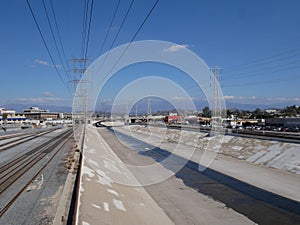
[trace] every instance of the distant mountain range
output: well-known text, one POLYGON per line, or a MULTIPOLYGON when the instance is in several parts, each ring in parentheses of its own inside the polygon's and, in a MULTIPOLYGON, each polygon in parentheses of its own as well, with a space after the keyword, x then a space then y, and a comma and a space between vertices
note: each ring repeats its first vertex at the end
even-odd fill
MULTIPOLYGON (((18 113, 22 113, 24 110, 29 108, 33 106, 41 109, 45 109, 54 112, 72 112, 72 106, 64 106, 46 105, 12 104, 6 104, 4 105, 0 105, 0 107, 8 109, 14 110, 18 113)), ((286 107, 280 104, 265 105, 263 104, 251 104, 237 103, 226 101, 226 108, 232 108, 244 110, 248 110, 252 111, 258 108, 262 109, 273 108, 281 108, 286 107)), ((164 111, 170 111, 174 109, 174 106, 168 102, 158 98, 151 98, 151 112, 164 111)), ((146 98, 138 103, 138 113, 143 114, 148 112, 148 103, 146 98)), ((197 110, 201 110, 208 105, 207 101, 201 100, 197 100, 194 102, 197 110)), ((96 107, 96 111, 101 112, 105 111, 108 112, 112 110, 112 105, 106 104, 104 111, 103 106, 99 105, 96 107)), ((126 105, 123 105, 118 107, 124 109, 120 111, 125 111, 126 105)), ((135 105, 132 108, 131 113, 135 113, 136 108, 135 105)))
MULTIPOLYGON (((258 108, 262 109, 275 108, 277 109, 286 107, 284 106, 286 105, 279 104, 275 104, 263 105, 265 104, 238 103, 227 101, 225 102, 227 110, 228 109, 233 109, 248 110, 253 111, 258 108)), ((153 98, 151 98, 151 112, 164 111, 169 111, 174 110, 174 106, 170 103, 158 98, 157 99, 153 98)), ((139 114, 143 114, 148 112, 148 106, 147 99, 145 99, 139 102, 138 103, 138 112, 139 114)), ((208 106, 208 102, 204 100, 195 100, 194 103, 196 107, 197 110, 201 110, 206 106, 208 106)), ((101 112, 107 112, 111 111, 112 106, 108 104, 105 105, 105 109, 104 111, 103 106, 98 106, 96 111, 101 112)), ((136 106, 134 105, 131 110, 131 114, 135 114, 136 106)), ((119 111, 123 111, 125 112, 126 105, 124 104, 125 105, 118 107, 122 110, 119 111)), ((182 107, 185 104, 183 103, 182 102, 182 107)), ((181 104, 177 104, 180 106, 181 104)), ((185 108, 183 107, 180 109, 185 108)))
POLYGON ((274 108, 282 108, 281 106, 274 104, 276 105, 271 105, 255 104, 248 104, 238 103, 230 102, 226 102, 226 108, 229 109, 231 108, 243 110, 247 110, 252 111, 258 108, 262 109, 263 111, 263 109, 274 108))

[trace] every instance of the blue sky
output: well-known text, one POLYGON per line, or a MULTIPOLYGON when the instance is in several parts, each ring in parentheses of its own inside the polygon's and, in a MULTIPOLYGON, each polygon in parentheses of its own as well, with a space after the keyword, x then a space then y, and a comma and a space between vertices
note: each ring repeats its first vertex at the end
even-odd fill
MULTIPOLYGON (((173 42, 185 46, 197 54, 211 67, 218 65, 222 70, 220 81, 225 99, 232 102, 277 105, 300 104, 299 86, 300 82, 300 0, 256 0, 252 1, 230 0, 194 0, 182 1, 160 0, 157 6, 135 40, 160 40, 173 42)), ((17 103, 53 105, 66 105, 71 106, 72 95, 60 80, 51 62, 25 1, 12 0, 0 2, 0 21, 1 25, 0 60, 1 64, 0 73, 1 82, 0 89, 0 106, 9 103, 17 103)), ((81 57, 83 12, 84 0, 52 0, 54 5, 58 24, 67 59, 75 57, 81 57)), ((88 55, 91 62, 97 58, 115 8, 118 0, 95 0, 91 28, 88 55)), ((154 2, 150 0, 136 0, 114 46, 127 43, 135 32, 154 2)), ((62 69, 47 22, 42 2, 30 0, 30 2, 47 43, 60 72, 67 85, 71 77, 62 69)), ((108 50, 129 4, 130 0, 121 0, 120 6, 110 34, 104 47, 102 53, 108 50)), ((118 89, 123 80, 117 77, 109 83, 112 88, 118 89)), ((177 81, 188 87, 190 81, 183 76, 177 81)), ((50 18, 53 22, 49 0, 45 0, 50 18)), ((153 68, 146 65, 138 71, 144 70, 143 76, 153 68)), ((157 68, 152 71, 157 73, 161 69, 163 73, 167 73, 165 68, 157 68)), ((179 77, 179 72, 171 69, 172 76, 179 77)), ((108 90, 103 96, 110 99, 108 90)), ((67 70, 73 69, 70 61, 67 70)), ((197 92, 190 93, 196 97, 197 92)))

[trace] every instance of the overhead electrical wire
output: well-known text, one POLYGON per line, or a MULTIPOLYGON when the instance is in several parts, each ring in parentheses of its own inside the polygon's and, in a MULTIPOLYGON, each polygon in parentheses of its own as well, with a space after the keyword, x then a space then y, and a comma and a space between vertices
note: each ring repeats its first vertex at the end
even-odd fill
POLYGON ((109 27, 106 33, 105 37, 103 41, 100 49, 98 55, 101 55, 103 49, 107 40, 109 33, 111 32, 112 26, 114 22, 115 18, 117 14, 118 8, 119 10, 120 0, 118 0, 118 2, 114 11, 113 16, 110 23, 109 27))
POLYGON ((300 56, 300 53, 292 55, 286 57, 282 57, 277 59, 274 59, 270 61, 257 63, 250 65, 249 65, 242 67, 230 70, 225 70, 228 74, 228 72, 235 73, 234 71, 236 71, 251 69, 257 67, 259 67, 270 64, 273 64, 277 62, 281 62, 286 60, 289 59, 296 58, 300 56))
POLYGON ((59 59, 66 74, 67 74, 67 70, 66 69, 60 53, 58 46, 57 41, 55 37, 54 33, 50 20, 47 9, 45 4, 45 0, 42 0, 43 7, 44 9, 48 24, 50 29, 51 35, 53 39, 58 55, 59 59))
POLYGON ((63 84, 69 91, 70 93, 70 90, 68 86, 66 84, 58 69, 56 64, 55 63, 48 46, 44 37, 42 33, 39 25, 36 18, 32 8, 30 4, 29 0, 26 0, 28 6, 30 11, 33 18, 38 31, 42 39, 44 45, 50 58, 53 65, 60 79, 60 80, 63 84))
POLYGON ((90 31, 92 19, 93 11, 94 0, 92 0, 92 2, 90 8, 89 17, 89 21, 87 35, 86 45, 85 52, 85 58, 87 58, 88 52, 89 43, 90 31))
POLYGON ((109 55, 109 52, 113 47, 115 43, 125 22, 132 7, 134 2, 134 0, 132 0, 127 10, 125 15, 122 20, 121 24, 112 42, 110 46, 109 51, 107 51, 103 60, 100 66, 99 65, 99 69, 100 71, 102 67, 106 60, 109 55))
MULTIPOLYGON (((292 80, 290 79, 299 80, 300 78, 300 77, 296 75, 292 76, 286 77, 283 77, 285 78, 279 77, 276 79, 273 78, 268 80, 262 80, 251 82, 243 83, 228 85, 223 85, 222 88, 242 87, 248 86, 259 85, 264 85, 272 83, 286 82, 292 80)), ((300 66, 296 67, 299 68, 300 68, 300 66)), ((281 71, 283 71, 282 69, 281 71)), ((278 72, 280 72, 279 70, 278 72)))
POLYGON ((115 41, 116 41, 123 26, 125 22, 132 7, 134 2, 134 0, 132 0, 126 12, 125 16, 124 16, 120 26, 113 40, 109 49, 112 49, 115 43, 115 41))
POLYGON ((289 70, 292 68, 299 68, 300 66, 300 59, 298 60, 282 64, 277 65, 272 67, 261 68, 260 70, 250 71, 226 78, 226 80, 239 79, 243 78, 256 76, 262 74, 271 73, 276 69, 275 71, 280 71, 289 70), (296 64, 296 66, 290 67, 285 67, 294 64, 296 64))
MULTIPOLYGON (((283 52, 267 57, 259 59, 253 61, 248 63, 240 64, 240 66, 236 66, 235 68, 231 67, 226 68, 234 68, 230 70, 223 69, 224 73, 228 75, 223 77, 226 82, 227 81, 234 80, 238 80, 244 78, 252 78, 268 74, 272 74, 274 76, 273 74, 286 71, 298 69, 300 68, 300 59, 297 58, 300 56, 299 49, 295 49, 283 52), (271 65, 273 64, 275 65, 271 66, 265 67, 265 65, 271 65), (278 62, 284 62, 279 64, 274 64, 278 62), (295 59, 296 59, 292 61, 287 59, 295 59), (246 72, 238 72, 241 70, 246 72), (256 69, 254 70, 248 71, 251 69, 256 69)), ((230 84, 226 85, 222 85, 222 88, 242 87, 247 86, 258 85, 268 83, 280 82, 284 82, 290 79, 299 79, 296 77, 292 76, 290 77, 276 77, 271 80, 264 80, 260 79, 256 81, 250 81, 252 82, 230 84)))
POLYGON ((159 1, 160 0, 156 0, 152 7, 148 13, 139 27, 131 39, 129 44, 131 44, 137 36, 140 31, 150 16, 157 5, 159 1))
MULTIPOLYGON (((251 78, 267 74, 273 74, 281 72, 293 70, 300 69, 300 65, 297 63, 300 63, 300 60, 295 60, 297 61, 293 61, 271 67, 263 68, 260 70, 245 72, 247 73, 238 74, 238 76, 233 76, 229 77, 223 76, 223 80, 227 81, 232 80, 238 80, 244 78, 251 78), (290 66, 290 65, 294 65, 295 66, 290 66)), ((241 87, 271 83, 285 82, 291 80, 289 79, 294 79, 296 80, 300 79, 300 77, 295 75, 291 75, 293 76, 285 77, 276 77, 270 80, 263 80, 261 79, 256 81, 233 84, 223 85, 219 85, 223 88, 241 87)), ((300 55, 300 54, 295 54, 297 55, 287 56, 289 57, 280 58, 280 60, 291 58, 300 55)), ((196 88, 198 86, 190 86, 188 89, 196 88)), ((292 50, 294 51, 298 51, 297 48, 296 50, 292 50)), ((269 59, 272 57, 266 57, 269 59)), ((279 54, 277 55, 283 55, 281 54, 283 53, 279 54)))
POLYGON ((69 67, 68 60, 67 60, 64 47, 61 36, 57 21, 56 16, 55 9, 54 11, 54 6, 52 0, 50 0, 51 9, 53 16, 56 29, 60 45, 60 47, 61 47, 64 59, 67 66, 68 69, 69 67))
POLYGON ((86 29, 87 25, 87 22, 88 18, 87 20, 88 10, 89 0, 85 0, 83 10, 83 22, 82 33, 81 50, 81 58, 84 58, 85 53, 86 37, 86 33, 87 33, 86 29))
MULTIPOLYGON (((262 80, 255 82, 244 83, 224 85, 221 87, 235 87, 240 86, 238 87, 245 86, 260 84, 265 84, 267 82, 269 83, 275 81, 288 81, 292 78, 299 79, 300 77, 298 76, 289 76, 291 77, 287 77, 275 79, 274 78, 271 80, 262 80)), ((295 69, 299 69, 300 67, 300 66, 295 66, 293 67, 289 67, 289 68, 274 70, 270 72, 272 73, 276 73, 291 70, 295 69)))
POLYGON ((91 4, 89 3, 90 1, 88 0, 86 0, 84 6, 83 27, 82 34, 82 46, 81 53, 83 61, 83 68, 81 69, 85 70, 86 68, 86 64, 88 55, 88 51, 90 34, 91 25, 92 21, 93 13, 94 0, 91 1, 91 4))
POLYGON ((265 60, 276 58, 280 56, 285 55, 290 53, 299 51, 300 49, 298 48, 299 49, 294 49, 287 51, 282 52, 274 55, 258 59, 253 60, 247 63, 243 63, 238 65, 226 67, 224 68, 223 69, 227 71, 239 68, 244 68, 245 66, 252 65, 263 61, 267 61, 265 60))
POLYGON ((140 25, 137 30, 134 34, 132 38, 131 38, 129 42, 123 51, 120 55, 111 69, 97 85, 98 86, 108 77, 115 68, 123 56, 130 46, 131 44, 135 39, 148 19, 159 2, 159 0, 156 0, 155 2, 145 17, 143 21, 140 25))

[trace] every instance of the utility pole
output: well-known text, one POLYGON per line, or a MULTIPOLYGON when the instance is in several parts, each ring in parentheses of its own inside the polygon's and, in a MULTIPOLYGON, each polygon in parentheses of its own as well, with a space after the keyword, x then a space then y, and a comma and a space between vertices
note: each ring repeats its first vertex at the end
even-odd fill
POLYGON ((214 102, 212 112, 212 126, 213 124, 214 131, 218 132, 222 126, 222 119, 221 114, 222 116, 221 107, 220 96, 219 77, 219 73, 221 69, 219 67, 215 66, 216 67, 212 68, 213 76, 214 76, 213 78, 214 96, 214 102))
POLYGON ((103 117, 104 119, 106 116, 106 103, 103 99, 102 103, 103 117))
POLYGON ((129 113, 130 115, 129 109, 129 105, 128 101, 126 101, 125 110, 125 114, 124 118, 125 120, 125 124, 128 125, 129 121, 129 116, 130 118, 129 113))
POLYGON ((73 111, 73 113, 75 109, 75 115, 72 117, 76 116, 77 119, 83 122, 83 120, 85 124, 87 123, 88 103, 88 74, 85 67, 88 60, 87 58, 74 58, 70 60, 72 61, 74 66, 72 70, 73 74, 73 80, 71 80, 71 83, 73 87, 73 96, 74 100, 73 111), (84 116, 84 118, 81 117, 84 116))
POLYGON ((151 115, 151 99, 149 95, 148 97, 147 101, 148 99, 147 104, 147 114, 150 115, 151 115))
POLYGON ((128 101, 126 101, 125 108, 125 116, 129 116, 129 105, 128 101))
POLYGON ((219 77, 220 67, 219 69, 216 65, 213 69, 212 67, 213 74, 214 76, 213 80, 214 94, 214 106, 213 111, 214 111, 213 115, 216 116, 221 107, 220 106, 220 101, 219 84, 218 86, 219 81, 219 77))
POLYGON ((135 113, 136 119, 138 116, 138 103, 136 102, 135 113))
POLYGON ((77 86, 80 81, 82 76, 83 76, 86 71, 85 64, 86 66, 86 62, 88 62, 88 60, 87 58, 83 58, 77 59, 79 58, 72 58, 74 59, 69 60, 73 62, 73 69, 71 70, 73 73, 73 80, 71 80, 71 81, 73 88, 73 93, 75 94, 77 86), (83 64, 83 69, 82 67, 83 64))

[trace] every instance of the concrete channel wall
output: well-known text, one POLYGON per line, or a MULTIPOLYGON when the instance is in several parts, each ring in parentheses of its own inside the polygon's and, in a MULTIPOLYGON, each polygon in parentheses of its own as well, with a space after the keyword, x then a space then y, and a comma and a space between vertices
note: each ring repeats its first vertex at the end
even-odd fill
MULTIPOLYGON (((219 153, 252 163, 253 163, 286 171, 293 173, 300 174, 300 144, 283 142, 282 141, 266 140, 226 135, 223 138, 222 145, 219 153)), ((198 148, 204 148, 211 138, 207 133, 181 130, 174 130, 157 127, 149 127, 136 125, 134 126, 123 127, 132 131, 138 132, 150 135, 156 135, 160 138, 164 136, 165 141, 179 143, 177 142, 190 146, 194 146, 198 148)))

